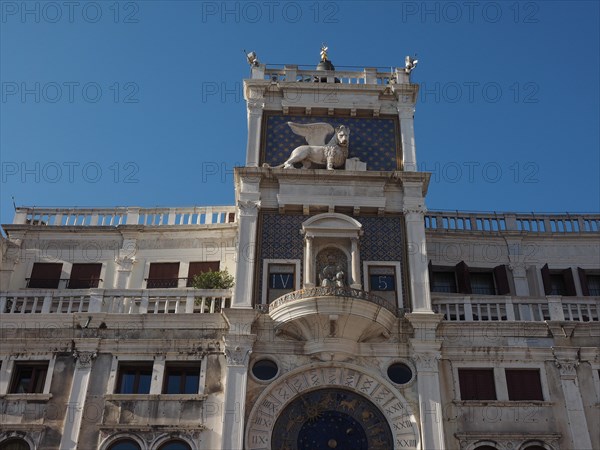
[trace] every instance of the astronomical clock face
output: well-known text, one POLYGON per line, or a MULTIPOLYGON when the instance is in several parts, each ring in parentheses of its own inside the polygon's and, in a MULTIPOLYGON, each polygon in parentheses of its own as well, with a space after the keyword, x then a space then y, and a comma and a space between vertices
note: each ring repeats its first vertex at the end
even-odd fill
POLYGON ((290 403, 279 416, 275 424, 272 439, 272 448, 283 450, 388 450, 394 448, 391 430, 385 418, 378 408, 363 396, 341 389, 331 388, 313 391, 302 395, 290 403))

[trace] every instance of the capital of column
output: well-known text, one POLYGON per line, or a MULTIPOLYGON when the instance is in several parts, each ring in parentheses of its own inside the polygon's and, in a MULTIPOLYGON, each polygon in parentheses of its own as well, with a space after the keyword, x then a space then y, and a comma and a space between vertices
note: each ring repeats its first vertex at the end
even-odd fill
POLYGON ((513 262, 508 265, 509 268, 512 272, 515 277, 517 277, 521 278, 526 277, 526 267, 524 263, 520 262, 513 262))
POLYGON ((423 205, 412 205, 408 206, 408 205, 403 208, 403 212, 406 216, 407 215, 417 214, 423 217, 427 211, 427 208, 423 205))
POLYGON ((241 216, 256 216, 260 208, 261 204, 260 200, 238 200, 238 207, 241 216))
POLYGON ((410 344, 412 352, 412 359, 416 367, 418 372, 438 372, 438 362, 441 358, 441 350, 442 340, 437 339, 430 341, 425 341, 418 339, 410 339, 410 344))
POLYGON ((580 363, 579 358, 579 348, 561 347, 553 347, 552 352, 555 359, 554 363, 559 370, 561 379, 570 380, 574 380, 577 376, 576 369, 580 363))
POLYGON ((76 369, 86 369, 91 367, 92 361, 96 358, 97 354, 96 352, 87 351, 83 351, 73 350, 73 356, 76 361, 76 369))
POLYGON ((397 109, 399 116, 400 119, 412 119, 414 118, 415 108, 411 104, 407 105, 405 99, 401 98, 399 102, 401 106, 398 106, 397 109))
POLYGON ((229 366, 238 366, 247 367, 250 355, 252 352, 253 345, 256 339, 256 335, 240 335, 236 336, 223 336, 224 346, 224 351, 228 367, 229 366))
POLYGON ((247 109, 249 114, 251 115, 255 115, 259 116, 262 115, 265 105, 265 101, 256 99, 252 99, 247 101, 247 109))

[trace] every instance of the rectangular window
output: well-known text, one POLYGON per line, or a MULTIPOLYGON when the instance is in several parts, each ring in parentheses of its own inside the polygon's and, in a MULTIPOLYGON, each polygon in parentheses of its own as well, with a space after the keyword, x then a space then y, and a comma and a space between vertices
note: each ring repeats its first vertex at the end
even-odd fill
POLYGON ((295 291, 295 264, 284 264, 272 263, 268 265, 267 294, 267 302, 269 303, 287 293, 295 291))
POLYGON ((193 287, 193 280, 195 275, 199 275, 203 273, 211 271, 215 272, 220 270, 220 261, 211 261, 207 262, 190 262, 188 272, 187 282, 186 287, 193 287))
POLYGON ((149 274, 147 280, 147 289, 156 288, 174 288, 178 287, 179 266, 179 262, 174 263, 150 263, 149 274))
POLYGON ((583 296, 600 296, 600 275, 595 270, 593 274, 587 270, 578 267, 578 273, 583 296))
POLYGON ((537 369, 506 369, 505 372, 509 400, 515 401, 522 400, 544 400, 540 378, 540 371, 537 369))
POLYGON ((25 362, 21 363, 15 363, 13 380, 11 386, 10 393, 43 393, 48 367, 48 362, 25 362))
POLYGON ((569 268, 562 270, 550 270, 547 263, 542 267, 541 272, 545 295, 575 296, 576 292, 572 270, 569 268))
POLYGON ((431 276, 431 292, 448 293, 456 293, 457 291, 456 279, 454 271, 432 271, 431 276))
POLYGON ((164 380, 163 394, 197 394, 199 389, 200 369, 200 365, 183 365, 175 363, 167 363, 164 380))
POLYGON ((152 362, 144 362, 142 363, 128 363, 119 365, 116 393, 123 394, 148 394, 150 390, 153 366, 152 362))
POLYGON ((587 283, 588 291, 590 296, 600 296, 600 275, 587 275, 587 283))
POLYGON ((67 286, 68 289, 82 289, 97 288, 99 284, 102 265, 101 263, 73 263, 71 274, 67 286))
POLYGON ((394 266, 369 266, 369 291, 373 292, 377 295, 386 299, 391 302, 391 304, 396 305, 397 299, 397 294, 396 271, 394 266))
POLYGON ((496 400, 496 394, 493 369, 458 369, 461 400, 496 400))
POLYGON ((29 288, 40 288, 57 289, 59 286, 62 270, 62 263, 34 263, 30 277, 27 286, 29 288))
POLYGON ((493 274, 492 272, 471 272, 470 275, 471 286, 471 290, 473 294, 486 295, 495 295, 496 293, 493 274))

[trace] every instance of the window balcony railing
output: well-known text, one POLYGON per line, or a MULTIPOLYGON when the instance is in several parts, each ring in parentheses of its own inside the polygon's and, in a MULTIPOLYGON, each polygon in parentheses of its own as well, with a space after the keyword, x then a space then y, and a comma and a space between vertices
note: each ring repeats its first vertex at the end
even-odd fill
POLYGON ((164 290, 146 290, 84 289, 80 290, 70 289, 68 290, 51 290, 32 292, 23 291, 11 292, 0 292, 0 314, 59 314, 82 313, 145 314, 217 313, 224 308, 229 308, 231 301, 231 290, 172 289, 164 290))
POLYGON ((433 310, 444 315, 444 320, 451 321, 544 321, 548 320, 559 321, 600 322, 600 297, 573 297, 549 296, 542 298, 516 297, 506 296, 466 296, 459 294, 446 294, 432 293, 433 310))

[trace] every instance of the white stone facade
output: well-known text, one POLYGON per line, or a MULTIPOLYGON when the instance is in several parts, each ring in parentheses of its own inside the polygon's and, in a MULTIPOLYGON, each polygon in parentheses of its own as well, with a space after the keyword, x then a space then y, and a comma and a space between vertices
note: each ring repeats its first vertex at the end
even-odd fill
POLYGON ((371 68, 360 72, 300 71, 295 65, 276 70, 258 64, 244 84, 248 108, 247 165, 235 172, 236 206, 158 209, 18 209, 13 223, 4 225, 0 274, 0 448, 170 450, 343 448, 448 450, 556 450, 600 448, 597 426, 600 421, 600 215, 546 215, 428 212, 424 203, 430 175, 417 172, 413 114, 418 88, 401 69, 392 78, 371 68), (271 163, 280 157, 288 119, 350 124, 350 160, 344 169, 282 169, 271 163), (235 284, 231 289, 197 289, 188 285, 192 275, 209 267, 234 274, 235 284), (378 159, 369 159, 368 137, 379 138, 378 159))

